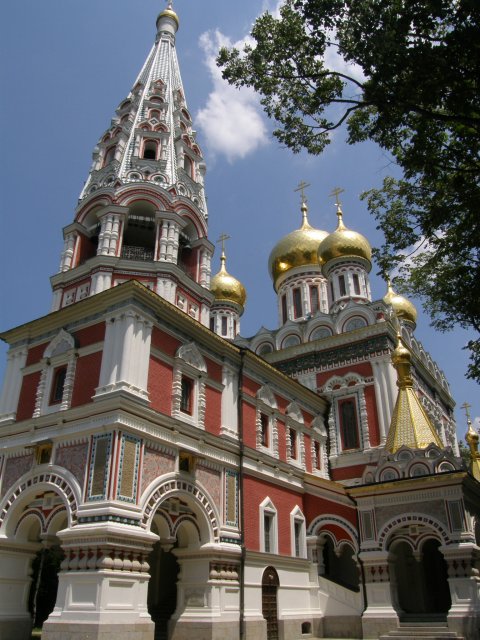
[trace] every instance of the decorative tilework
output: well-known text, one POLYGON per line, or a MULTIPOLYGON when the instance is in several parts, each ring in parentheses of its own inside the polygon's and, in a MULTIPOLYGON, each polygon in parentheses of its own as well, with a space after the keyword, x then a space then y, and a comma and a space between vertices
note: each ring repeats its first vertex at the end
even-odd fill
POLYGON ((28 455, 18 456, 7 459, 5 463, 5 471, 2 486, 2 495, 23 475, 32 468, 34 457, 33 453, 28 455))
POLYGON ((221 492, 221 477, 220 472, 210 469, 200 464, 197 464, 196 473, 196 478, 201 485, 205 488, 218 508, 220 508, 221 492))
POLYGON ((87 500, 101 500, 106 498, 106 491, 110 468, 110 457, 112 441, 112 433, 98 435, 93 437, 91 458, 89 472, 89 476, 87 496, 87 500))
POLYGON ((81 487, 83 487, 85 476, 85 472, 87 464, 88 450, 88 442, 69 445, 59 446, 56 451, 55 456, 55 464, 64 468, 71 472, 78 481, 81 487))
POLYGON ((141 494, 152 482, 159 477, 175 470, 175 460, 174 456, 146 447, 144 453, 142 468, 141 494))
POLYGON ((226 471, 225 476, 225 519, 227 525, 238 526, 238 473, 231 471, 226 471))
POLYGON ((120 461, 117 490, 117 499, 122 501, 131 502, 136 502, 138 485, 138 473, 141 444, 141 440, 133 436, 123 434, 121 441, 120 461))

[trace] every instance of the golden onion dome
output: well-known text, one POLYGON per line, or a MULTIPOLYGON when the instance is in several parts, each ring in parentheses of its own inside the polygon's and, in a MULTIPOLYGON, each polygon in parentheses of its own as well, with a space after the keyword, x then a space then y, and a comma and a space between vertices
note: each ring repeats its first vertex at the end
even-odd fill
POLYGON ((415 306, 406 298, 398 294, 392 289, 390 281, 387 281, 387 292, 383 298, 383 302, 388 306, 391 306, 398 318, 415 324, 417 319, 417 312, 415 306))
POLYGON ((270 254, 269 259, 269 270, 276 292, 279 278, 295 267, 306 266, 314 266, 318 267, 318 260, 317 253, 319 245, 329 234, 325 231, 313 228, 309 223, 307 217, 308 207, 304 201, 301 208, 303 218, 301 227, 285 236, 275 245, 270 254))
POLYGON ((236 304, 242 307, 244 307, 246 299, 246 290, 242 283, 227 272, 225 267, 226 259, 225 253, 222 251, 221 260, 221 266, 220 270, 211 280, 210 289, 215 297, 215 302, 227 302, 236 304))
POLYGON ((323 240, 318 249, 318 259, 321 266, 336 258, 346 258, 351 257, 364 259, 371 263, 371 247, 367 239, 361 234, 347 228, 343 222, 343 214, 339 204, 337 206, 338 225, 337 229, 323 240))
POLYGON ((157 25, 158 25, 159 20, 164 17, 171 18, 176 24, 177 30, 179 27, 179 20, 178 16, 172 7, 172 1, 169 1, 166 9, 164 10, 158 15, 157 20, 157 25))

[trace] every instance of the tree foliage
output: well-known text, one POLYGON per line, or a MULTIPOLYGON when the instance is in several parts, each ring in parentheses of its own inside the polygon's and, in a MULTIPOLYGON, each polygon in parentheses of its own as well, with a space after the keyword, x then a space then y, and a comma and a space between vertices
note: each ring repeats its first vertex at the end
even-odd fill
MULTIPOLYGON (((295 152, 305 149, 312 154, 320 154, 330 142, 331 132, 345 125, 349 144, 371 139, 389 153, 403 172, 400 179, 386 178, 382 189, 373 189, 364 195, 385 236, 385 244, 374 252, 381 270, 387 272, 400 265, 400 276, 395 283, 404 291, 421 297, 437 328, 445 331, 457 325, 480 332, 480 91, 480 3, 476 0, 285 0, 278 17, 266 13, 259 17, 252 28, 253 45, 247 45, 242 51, 222 49, 218 59, 224 78, 234 85, 254 87, 268 116, 278 123, 273 135, 295 152)), ((468 376, 480 380, 480 340, 470 341, 471 359, 468 376)))

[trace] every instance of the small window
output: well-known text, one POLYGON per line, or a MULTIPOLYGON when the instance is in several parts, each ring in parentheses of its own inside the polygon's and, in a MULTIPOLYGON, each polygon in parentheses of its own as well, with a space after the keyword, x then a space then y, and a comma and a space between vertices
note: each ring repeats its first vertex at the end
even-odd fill
POLYGON ((111 161, 113 161, 115 154, 115 146, 111 146, 106 150, 104 160, 104 166, 108 165, 111 161))
POLYGON ((345 277, 344 275, 340 275, 338 281, 339 282, 339 286, 340 296, 345 296, 346 294, 346 288, 345 277))
POLYGON ((227 318, 226 316, 222 316, 221 321, 221 326, 222 336, 226 336, 227 334, 228 329, 227 322, 227 318))
POLYGON ((283 341, 282 346, 284 348, 295 346, 299 344, 300 344, 300 340, 298 336, 296 335, 290 335, 283 341))
POLYGON ((353 274, 353 280, 354 292, 356 295, 360 295, 360 288, 359 277, 357 274, 353 274))
POLYGON ((300 288, 295 288, 292 292, 293 297, 294 315, 295 318, 299 318, 303 316, 301 293, 301 292, 300 288))
POLYGON ((158 146, 156 141, 155 141, 150 140, 145 142, 143 152, 143 158, 145 159, 156 160, 157 156, 157 148, 158 146))
POLYGON ((346 332, 355 330, 363 327, 366 326, 366 321, 362 318, 359 317, 355 317, 351 319, 345 324, 344 331, 346 332))
POLYGON ((267 553, 271 553, 274 549, 273 544, 274 546, 273 534, 274 536, 274 513, 264 512, 264 551, 267 553))
POLYGON ((294 544, 295 556, 300 558, 301 554, 301 544, 302 526, 302 522, 298 520, 294 520, 294 544))
POLYGON ((355 449, 359 448, 359 442, 355 404, 354 400, 343 400, 339 405, 340 420, 342 443, 343 450, 355 449))
POLYGON ((262 413, 260 415, 260 423, 261 432, 260 437, 261 445, 268 448, 269 446, 269 418, 266 414, 262 413))
POLYGON ((181 382, 181 391, 180 410, 185 413, 192 415, 192 407, 193 385, 193 381, 190 379, 183 376, 181 382))
POLYGON ((288 434, 290 446, 290 457, 293 459, 297 459, 297 434, 295 429, 291 428, 289 428, 288 434))
POLYGON ((186 155, 184 155, 184 158, 183 167, 186 173, 187 173, 192 179, 194 175, 193 172, 193 164, 191 159, 186 155))
POLYGON ((66 366, 59 368, 55 370, 52 384, 50 400, 50 404, 57 404, 62 402, 64 389, 67 370, 66 366))
POLYGON ((310 286, 310 301, 311 313, 313 314, 319 311, 319 295, 318 286, 310 286))
POLYGON ((320 470, 321 468, 321 449, 319 441, 315 441, 314 444, 314 458, 313 462, 315 471, 316 470, 320 470))
POLYGON ((287 309, 287 302, 286 295, 284 294, 281 299, 282 313, 282 320, 285 324, 288 318, 287 309))
POLYGON ((335 301, 335 296, 333 282, 330 282, 330 289, 332 302, 335 301))
POLYGON ((212 317, 210 319, 210 330, 213 331, 215 330, 215 319, 216 318, 212 317))
POLYGON ((41 464, 46 464, 50 463, 52 455, 52 443, 42 444, 37 446, 35 450, 35 455, 36 463, 40 465, 41 464))

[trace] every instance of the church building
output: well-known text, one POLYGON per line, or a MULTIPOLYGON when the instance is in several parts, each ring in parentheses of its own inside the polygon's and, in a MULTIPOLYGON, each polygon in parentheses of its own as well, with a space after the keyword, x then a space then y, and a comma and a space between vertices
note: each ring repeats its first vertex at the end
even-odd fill
POLYGON ((29 640, 32 626, 42 626, 42 640, 297 640, 301 638, 445 638, 474 640, 480 637, 480 458, 477 433, 469 426, 472 463, 468 469, 459 456, 451 393, 444 375, 415 336, 416 308, 388 284, 383 299, 372 299, 369 278, 373 260, 368 239, 350 227, 336 188, 337 219, 330 232, 311 227, 303 186, 297 227, 272 248, 268 267, 278 301, 278 328, 242 337, 240 324, 247 297, 243 284, 228 272, 225 246, 216 260, 208 231, 205 164, 187 104, 176 52, 179 18, 170 3, 157 18, 154 44, 128 96, 117 106, 111 123, 94 148, 92 165, 71 222, 63 230, 64 244, 58 272, 51 278, 52 302, 49 314, 0 334, 9 347, 7 371, 0 400, 0 640, 29 640))

